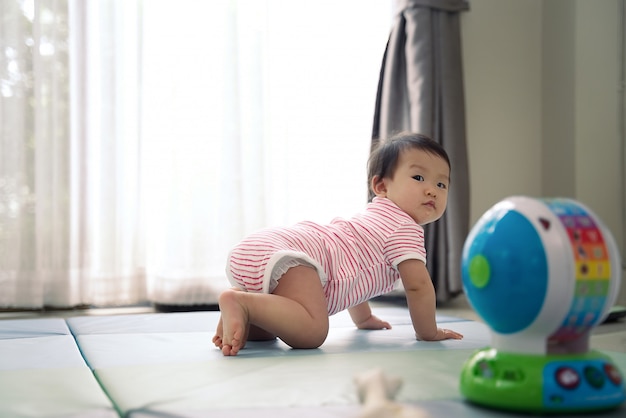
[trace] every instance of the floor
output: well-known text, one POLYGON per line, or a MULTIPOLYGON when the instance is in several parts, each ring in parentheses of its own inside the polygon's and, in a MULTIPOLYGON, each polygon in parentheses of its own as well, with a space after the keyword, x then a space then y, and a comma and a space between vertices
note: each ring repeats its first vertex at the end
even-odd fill
MULTIPOLYGON (((25 319, 54 317, 67 318, 77 316, 94 316, 139 314, 163 312, 173 312, 190 310, 184 307, 164 307, 147 304, 140 306, 119 307, 107 308, 94 308, 63 310, 29 311, 0 311, 0 320, 7 319, 25 319)), ((593 330, 591 341, 591 348, 622 352, 626 352, 626 319, 623 318, 615 322, 602 324, 593 330)), ((437 309, 439 314, 472 320, 481 321, 480 317, 473 310, 465 297, 462 295, 439 305, 437 309)), ((378 306, 407 306, 403 295, 396 295, 377 298, 371 302, 373 307, 378 306)), ((217 310, 217 306, 203 306, 201 310, 217 310)))

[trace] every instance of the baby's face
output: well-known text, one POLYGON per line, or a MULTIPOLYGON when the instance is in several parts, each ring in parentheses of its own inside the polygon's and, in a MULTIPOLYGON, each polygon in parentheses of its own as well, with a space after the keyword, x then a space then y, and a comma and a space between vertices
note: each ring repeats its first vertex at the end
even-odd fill
POLYGON ((424 225, 439 219, 446 209, 447 203, 450 170, 446 161, 438 156, 415 149, 409 149, 402 152, 399 158, 396 170, 392 178, 384 178, 379 188, 375 191, 378 197, 387 197, 414 219, 419 225, 424 225))

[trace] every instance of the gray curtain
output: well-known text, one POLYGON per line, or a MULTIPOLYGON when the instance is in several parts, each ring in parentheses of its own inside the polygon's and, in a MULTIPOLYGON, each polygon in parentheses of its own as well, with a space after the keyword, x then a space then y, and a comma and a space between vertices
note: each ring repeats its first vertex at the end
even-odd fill
POLYGON ((462 292, 460 269, 462 247, 469 228, 469 177, 466 144, 465 112, 460 29, 460 12, 469 9, 468 2, 463 0, 396 0, 394 23, 383 59, 377 95, 372 138, 372 148, 378 141, 401 131, 410 131, 428 135, 443 145, 450 157, 452 167, 451 184, 447 211, 440 220, 425 227, 427 258, 427 265, 437 291, 437 301, 442 302, 448 300, 462 292))

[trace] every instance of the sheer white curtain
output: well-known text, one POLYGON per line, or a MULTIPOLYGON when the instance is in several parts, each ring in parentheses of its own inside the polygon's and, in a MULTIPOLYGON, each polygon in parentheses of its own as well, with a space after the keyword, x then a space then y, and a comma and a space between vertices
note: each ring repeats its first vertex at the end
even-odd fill
MULTIPOLYGON (((67 80, 68 76, 67 13, 63 4, 55 5, 48 2, 36 9, 24 2, 0 2, 0 122, 0 306, 40 307, 51 289, 40 284, 45 280, 56 278, 70 267, 65 244, 68 240, 68 219, 69 205, 63 197, 68 195, 68 159, 64 150, 68 148, 67 134, 69 130, 67 80)), ((60 281, 58 285, 67 288, 67 281, 60 281)))
POLYGON ((143 145, 148 261, 152 300, 161 303, 204 303, 215 300, 218 293, 229 284, 224 278, 224 265, 229 248, 248 233, 265 226, 292 223, 306 218, 326 222, 336 216, 348 216, 362 209, 366 200, 365 169, 379 66, 391 23, 391 4, 384 1, 275 1, 202 2, 183 0, 173 9, 168 1, 144 2, 143 73, 143 145))
POLYGON ((1 114, 0 165, 0 307, 25 307, 130 304, 148 300, 163 304, 210 304, 227 284, 223 267, 229 248, 243 236, 259 228, 310 219, 323 222, 361 210, 366 200, 365 169, 380 61, 390 28, 391 3, 378 0, 317 1, 244 0, 207 2, 195 0, 134 2, 126 0, 85 2, 78 0, 0 2, 2 10, 1 114))
POLYGON ((119 7, 121 2, 90 2, 59 0, 5 1, 0 3, 1 86, 0 111, 2 135, 0 143, 0 308, 22 308, 63 307, 85 305, 129 304, 146 299, 139 230, 138 121, 137 69, 138 57, 138 7, 119 7), (130 42, 120 42, 127 36, 130 42))
POLYGON ((92 1, 70 0, 70 60, 71 68, 70 87, 71 145, 70 149, 71 171, 71 236, 70 245, 72 268, 69 275, 78 275, 84 287, 84 302, 93 305, 131 304, 146 300, 145 261, 140 211, 142 203, 140 184, 140 133, 139 116, 140 102, 141 19, 139 3, 122 0, 92 1))

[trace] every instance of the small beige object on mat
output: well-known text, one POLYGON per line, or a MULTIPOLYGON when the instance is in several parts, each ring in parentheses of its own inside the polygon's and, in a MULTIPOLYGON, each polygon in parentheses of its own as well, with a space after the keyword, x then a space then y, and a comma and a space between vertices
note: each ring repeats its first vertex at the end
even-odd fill
POLYGON ((376 368, 359 374, 355 376, 354 381, 357 387, 360 402, 363 406, 360 416, 360 418, 428 418, 429 414, 413 406, 399 403, 394 400, 402 385, 402 379, 397 377, 393 377, 386 375, 382 369, 376 368))

